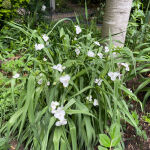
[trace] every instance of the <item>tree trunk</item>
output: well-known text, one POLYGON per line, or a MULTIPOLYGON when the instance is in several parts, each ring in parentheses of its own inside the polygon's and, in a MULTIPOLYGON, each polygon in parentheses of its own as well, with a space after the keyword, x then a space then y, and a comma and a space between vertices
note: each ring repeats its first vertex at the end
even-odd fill
POLYGON ((125 42, 126 32, 128 23, 133 0, 106 0, 106 5, 104 17, 102 31, 102 38, 109 37, 109 34, 111 34, 113 43, 116 46, 123 46, 125 42), (121 42, 118 42, 119 41, 121 42))
POLYGON ((55 7, 56 3, 55 5, 55 0, 50 0, 50 9, 51 7, 52 11, 55 11, 55 7))

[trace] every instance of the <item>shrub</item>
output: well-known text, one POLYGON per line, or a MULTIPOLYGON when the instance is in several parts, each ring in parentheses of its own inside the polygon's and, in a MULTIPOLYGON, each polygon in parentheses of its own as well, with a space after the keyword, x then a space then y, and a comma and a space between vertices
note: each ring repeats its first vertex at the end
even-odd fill
MULTIPOLYGON (((24 49, 24 55, 28 55, 25 63, 32 61, 31 69, 26 75, 20 70, 14 70, 11 80, 11 93, 12 99, 15 103, 15 112, 11 117, 9 121, 4 125, 0 131, 1 135, 6 135, 7 139, 10 139, 12 135, 16 136, 20 143, 26 143, 25 148, 47 150, 45 149, 56 150, 68 150, 85 149, 89 150, 93 149, 98 142, 97 138, 100 133, 107 133, 110 124, 117 123, 119 125, 121 132, 123 132, 121 124, 127 122, 133 126, 134 126, 138 134, 142 134, 136 121, 130 113, 126 99, 134 100, 140 103, 136 96, 131 91, 125 87, 125 83, 133 69, 134 70, 136 63, 133 53, 127 48, 115 48, 111 43, 106 47, 102 47, 103 41, 98 41, 90 28, 82 28, 71 23, 71 25, 63 27, 58 24, 65 20, 57 22, 48 32, 39 30, 33 30, 14 23, 9 23, 15 30, 24 33, 23 38, 20 43, 24 49)), ((121 146, 120 142, 116 145, 116 147, 121 146)))
MULTIPOLYGON (((23 7, 24 7, 28 4, 26 3, 29 3, 29 0, 16 0, 18 1, 14 0, 0 0, 0 21, 1 19, 3 20, 7 20, 11 18, 15 15, 16 15, 16 14, 18 10, 18 8, 23 7)), ((1 24, 2 24, 1 20, 0 23, 1 24)))

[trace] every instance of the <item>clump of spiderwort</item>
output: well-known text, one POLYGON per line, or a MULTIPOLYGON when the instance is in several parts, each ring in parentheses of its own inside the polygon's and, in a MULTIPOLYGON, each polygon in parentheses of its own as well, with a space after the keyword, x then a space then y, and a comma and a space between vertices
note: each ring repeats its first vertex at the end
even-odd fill
POLYGON ((51 113, 55 115, 54 116, 57 120, 58 118, 58 120, 55 125, 58 126, 66 125, 67 124, 67 120, 65 118, 65 112, 63 108, 63 106, 59 107, 59 102, 55 101, 52 101, 51 104, 51 113))

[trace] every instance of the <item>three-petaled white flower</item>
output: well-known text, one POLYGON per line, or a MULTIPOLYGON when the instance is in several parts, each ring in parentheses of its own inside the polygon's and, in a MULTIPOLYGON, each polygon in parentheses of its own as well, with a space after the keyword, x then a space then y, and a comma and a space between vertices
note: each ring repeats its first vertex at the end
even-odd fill
POLYGON ((44 11, 46 10, 46 6, 44 5, 43 4, 41 10, 44 11))
POLYGON ((15 79, 20 77, 20 74, 16 73, 13 77, 14 79, 15 77, 15 79))
POLYGON ((111 79, 113 81, 115 81, 117 77, 118 77, 120 81, 121 75, 119 72, 109 72, 108 75, 111 79))
POLYGON ((114 52, 112 53, 113 57, 116 57, 118 55, 116 54, 118 53, 114 52))
POLYGON ((47 60, 44 56, 43 61, 47 61, 47 60))
POLYGON ((65 112, 63 109, 63 107, 58 107, 55 114, 54 113, 54 117, 60 120, 64 120, 65 112))
POLYGON ((42 36, 43 39, 46 43, 48 41, 49 37, 45 34, 43 35, 42 36))
POLYGON ((75 25, 76 30, 76 34, 78 34, 82 32, 82 30, 78 24, 76 27, 75 25))
POLYGON ((94 44, 98 46, 101 46, 99 42, 97 41, 95 41, 94 44))
POLYGON ((98 100, 96 99, 94 99, 93 105, 96 106, 98 106, 98 100))
POLYGON ((89 57, 95 57, 95 53, 93 51, 89 50, 87 54, 89 57))
POLYGON ((75 36, 74 40, 76 41, 77 39, 75 36))
POLYGON ((41 85, 43 81, 41 78, 38 82, 39 85, 41 85))
POLYGON ((109 51, 109 49, 106 45, 105 47, 105 52, 108 53, 109 51))
POLYGON ((65 67, 60 64, 56 64, 58 65, 54 65, 52 68, 55 70, 58 70, 59 72, 63 72, 63 70, 67 67, 65 67))
POLYGON ((62 83, 64 87, 68 87, 70 79, 70 76, 68 75, 64 75, 66 76, 61 76, 59 79, 61 83, 62 83))
POLYGON ((87 99, 87 100, 91 102, 92 100, 92 95, 89 96, 85 98, 87 99))
POLYGON ((48 87, 50 85, 50 81, 48 81, 47 84, 48 87))
POLYGON ((103 58, 103 54, 101 53, 96 54, 98 55, 101 60, 103 58))
POLYGON ((95 83, 99 84, 97 85, 100 86, 103 80, 101 79, 95 79, 95 83))
POLYGON ((52 110, 55 110, 58 105, 59 107, 59 102, 55 101, 53 101, 52 100, 51 105, 52 110))
POLYGON ((126 68, 126 72, 127 71, 131 70, 129 69, 129 65, 126 63, 118 63, 118 66, 122 66, 121 65, 125 67, 126 68))
POLYGON ((44 45, 42 44, 35 44, 35 48, 36 50, 40 50, 44 48, 44 45))
POLYGON ((80 53, 80 49, 78 48, 75 49, 76 55, 79 55, 80 53))

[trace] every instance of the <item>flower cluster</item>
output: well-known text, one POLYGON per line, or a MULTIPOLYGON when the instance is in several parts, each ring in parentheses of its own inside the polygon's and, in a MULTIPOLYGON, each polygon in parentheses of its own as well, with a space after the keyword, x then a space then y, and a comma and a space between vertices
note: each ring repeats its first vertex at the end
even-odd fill
POLYGON ((56 126, 66 125, 67 124, 67 120, 65 118, 65 110, 64 112, 63 107, 58 107, 59 105, 60 104, 56 101, 52 101, 51 104, 51 109, 52 109, 51 113, 55 115, 53 116, 59 120, 59 121, 56 122, 56 126))
POLYGON ((80 26, 76 25, 78 26, 75 26, 76 30, 76 34, 80 34, 82 32, 82 28, 81 30, 80 26))
POLYGON ((103 58, 103 54, 102 53, 98 53, 97 55, 97 57, 98 55, 101 60, 103 58))
POLYGON ((62 83, 64 87, 68 87, 70 79, 70 76, 68 75, 64 75, 66 76, 61 76, 59 79, 61 83, 62 83))
POLYGON ((109 72, 108 75, 111 79, 113 81, 115 81, 118 76, 119 80, 121 79, 121 74, 118 72, 109 72))
POLYGON ((104 50, 105 48, 105 53, 108 53, 109 51, 109 49, 106 45, 105 47, 104 50))
POLYGON ((93 51, 89 50, 87 54, 89 57, 95 57, 95 53, 93 51))
POLYGON ((94 102, 91 94, 90 96, 86 97, 87 100, 91 102, 93 101, 93 105, 96 106, 100 105, 98 104, 98 100, 96 99, 94 99, 94 102))
POLYGON ((46 6, 44 5, 43 4, 41 10, 44 11, 46 10, 46 6))
POLYGON ((99 42, 97 41, 95 41, 94 44, 98 46, 101 46, 99 42))
POLYGON ((63 72, 63 70, 67 67, 65 67, 60 64, 56 64, 58 65, 54 65, 52 68, 55 70, 60 71, 58 72, 63 72))
POLYGON ((91 102, 92 100, 92 95, 88 96, 87 95, 86 99, 91 102))
POLYGON ((103 80, 99 78, 100 79, 95 79, 95 83, 99 86, 100 86, 103 80))
POLYGON ((13 77, 14 79, 15 77, 15 79, 20 77, 20 74, 16 73, 13 77))
POLYGON ((80 49, 78 48, 77 48, 75 50, 77 57, 80 53, 80 49))
POLYGON ((35 48, 36 50, 40 50, 44 48, 44 45, 42 44, 35 44, 35 48))
POLYGON ((49 37, 45 34, 43 35, 42 36, 43 39, 46 43, 48 41, 49 37))
POLYGON ((119 67, 124 66, 126 68, 126 72, 127 71, 131 70, 129 69, 129 65, 126 63, 117 63, 119 67))
POLYGON ((44 56, 43 61, 47 61, 47 60, 44 56))

